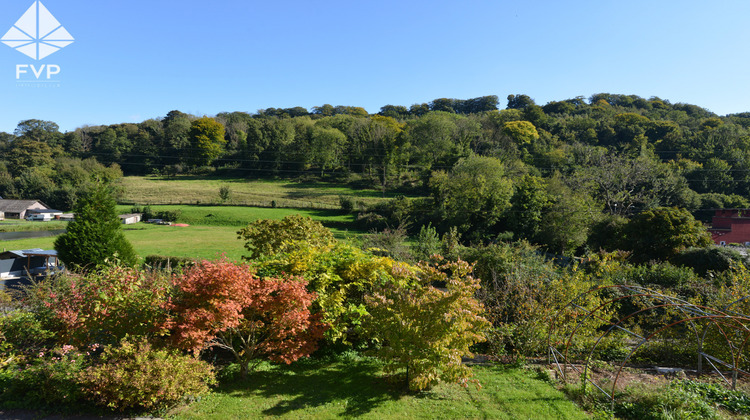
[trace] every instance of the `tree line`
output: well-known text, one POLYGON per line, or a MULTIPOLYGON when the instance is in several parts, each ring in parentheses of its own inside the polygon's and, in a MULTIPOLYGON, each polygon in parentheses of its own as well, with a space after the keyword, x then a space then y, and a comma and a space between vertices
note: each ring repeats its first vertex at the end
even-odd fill
POLYGON ((602 93, 539 105, 526 94, 508 95, 505 109, 499 109, 499 98, 493 95, 463 100, 444 98, 410 106, 384 105, 378 114, 369 114, 362 107, 322 105, 308 110, 302 107, 261 109, 255 113, 223 112, 209 119, 172 110, 163 118, 134 123, 81 127, 63 134, 53 121, 23 120, 13 134, 0 133, 0 196, 43 198, 58 207, 71 208, 80 186, 95 178, 153 174, 162 175, 223 173, 251 178, 266 176, 294 177, 309 176, 427 197, 427 201, 403 200, 387 209, 366 209, 361 213, 389 223, 410 222, 414 230, 429 222, 446 233, 451 226, 474 240, 490 240, 509 232, 570 254, 588 242, 598 224, 605 226, 650 209, 673 207, 686 209, 702 220, 709 220, 712 208, 749 207, 750 183, 750 113, 719 116, 698 106, 651 97, 602 93), (430 210, 428 219, 398 207, 408 201, 405 207, 430 210), (554 238, 566 226, 571 235, 554 238))

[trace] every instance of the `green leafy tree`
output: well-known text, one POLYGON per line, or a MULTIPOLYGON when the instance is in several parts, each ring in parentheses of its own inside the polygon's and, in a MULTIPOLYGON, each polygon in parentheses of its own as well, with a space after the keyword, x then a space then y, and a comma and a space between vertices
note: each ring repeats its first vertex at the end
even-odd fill
POLYGON ((223 152, 226 143, 224 126, 212 118, 204 116, 192 122, 189 134, 189 138, 192 146, 195 150, 194 162, 198 165, 209 165, 219 157, 223 152))
POLYGON ((538 243, 543 244, 552 252, 568 255, 572 254, 588 239, 592 226, 603 216, 599 210, 600 205, 584 190, 574 190, 567 186, 560 178, 555 176, 547 181, 547 195, 550 201, 542 220, 536 239, 538 243))
POLYGON ((471 369, 462 363, 462 356, 472 355, 468 347, 485 339, 484 333, 490 324, 481 314, 484 308, 473 296, 479 288, 479 281, 471 276, 472 266, 461 260, 433 265, 422 264, 417 275, 404 271, 395 283, 382 283, 367 300, 370 313, 370 329, 382 346, 375 354, 387 362, 385 371, 392 374, 405 368, 407 385, 413 390, 427 389, 441 382, 458 383, 466 387, 472 375, 471 369))
POLYGON ((274 277, 285 275, 299 276, 308 282, 308 290, 318 295, 312 307, 314 312, 322 315, 322 321, 330 327, 324 332, 328 342, 354 346, 362 343, 367 337, 361 326, 368 313, 364 299, 372 290, 374 284, 393 278, 393 272, 403 270, 406 264, 396 262, 390 258, 375 256, 351 245, 339 242, 332 246, 312 246, 304 241, 298 241, 294 247, 290 247, 288 251, 261 258, 255 262, 259 275, 274 277))
POLYGON ((134 265, 138 259, 131 245, 124 236, 121 230, 121 222, 116 211, 116 203, 108 186, 100 184, 94 188, 87 194, 79 198, 74 210, 76 219, 68 225, 67 232, 59 236, 54 243, 55 248, 58 252, 60 259, 70 268, 75 269, 92 268, 119 260, 126 265, 134 265))
MULTIPOLYGON (((162 121, 163 131, 163 143, 162 147, 167 155, 174 158, 188 159, 189 154, 188 150, 190 146, 190 141, 189 134, 191 126, 191 116, 176 110, 169 112, 162 121)), ((170 163, 175 161, 170 160, 170 163)))
POLYGON ((483 239, 495 233, 497 225, 511 205, 511 199, 513 192, 513 186, 511 180, 505 176, 505 167, 501 161, 495 158, 475 156, 460 160, 455 166, 450 173, 434 172, 430 184, 439 215, 443 222, 443 228, 457 226, 460 234, 469 234, 471 239, 483 239))
POLYGON ((8 161, 8 170, 16 177, 31 169, 46 172, 50 172, 55 162, 54 157, 62 151, 52 147, 45 143, 25 138, 21 138, 12 142, 9 152, 6 158, 8 161))
POLYGON ((657 208, 646 211, 632 218, 623 229, 624 236, 621 243, 623 248, 633 252, 632 258, 637 262, 644 262, 652 260, 669 260, 685 249, 692 247, 705 247, 713 243, 704 225, 695 219, 690 212, 684 209, 674 208, 657 208))
POLYGON ((545 209, 549 204, 549 199, 543 179, 530 175, 526 175, 517 187, 511 200, 512 205, 509 218, 510 224, 512 229, 517 236, 533 240, 541 229, 542 221, 545 209))
POLYGON ((332 169, 340 166, 343 162, 342 156, 344 152, 346 144, 346 136, 335 128, 326 128, 317 125, 313 127, 310 138, 311 139, 310 150, 311 154, 310 158, 314 161, 314 164, 320 167, 322 176, 326 169, 332 169))
POLYGON ((257 220, 238 232, 238 239, 245 240, 245 248, 250 252, 250 256, 243 258, 254 259, 264 255, 268 256, 283 252, 288 252, 299 247, 303 243, 309 246, 317 247, 331 246, 336 242, 331 232, 320 223, 309 218, 297 214, 284 217, 282 220, 257 220))
POLYGON ((63 138, 63 134, 59 132, 59 127, 56 123, 49 121, 31 119, 20 122, 14 132, 17 137, 46 143, 52 146, 60 144, 63 138))

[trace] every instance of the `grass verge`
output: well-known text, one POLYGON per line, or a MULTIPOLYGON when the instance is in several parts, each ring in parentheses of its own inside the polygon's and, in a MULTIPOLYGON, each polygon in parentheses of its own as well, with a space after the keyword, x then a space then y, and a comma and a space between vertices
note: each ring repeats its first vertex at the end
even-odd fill
POLYGON ((0 221, 0 232, 23 232, 38 231, 57 230, 66 229, 69 222, 63 221, 54 221, 44 222, 20 220, 7 220, 3 221, 0 221))

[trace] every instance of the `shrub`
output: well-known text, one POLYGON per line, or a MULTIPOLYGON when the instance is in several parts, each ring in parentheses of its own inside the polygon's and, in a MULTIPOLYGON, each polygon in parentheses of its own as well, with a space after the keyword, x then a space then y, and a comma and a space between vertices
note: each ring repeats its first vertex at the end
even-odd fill
POLYGON ((339 243, 330 248, 322 248, 302 246, 292 251, 264 258, 257 262, 258 272, 263 276, 280 276, 285 274, 303 277, 308 283, 307 289, 317 295, 313 308, 314 312, 321 314, 323 322, 329 326, 325 333, 325 337, 329 342, 353 346, 365 345, 366 335, 361 324, 368 314, 363 297, 371 292, 374 284, 385 279, 391 279, 394 267, 404 266, 387 257, 374 256, 349 244, 339 243))
POLYGON ((36 317, 33 313, 25 311, 16 311, 0 318, 0 338, 15 351, 28 355, 35 355, 44 350, 54 345, 55 333, 44 328, 40 319, 36 317))
POLYGON ((617 418, 634 419, 709 419, 718 417, 715 409, 704 399, 693 393, 675 386, 665 386, 654 389, 645 385, 627 387, 625 395, 620 396, 615 405, 615 414, 617 418))
MULTIPOLYGON (((460 255, 469 261, 476 262, 475 271, 482 280, 482 287, 478 294, 487 311, 487 316, 494 328, 491 338, 491 347, 500 354, 535 356, 546 352, 548 334, 552 325, 563 327, 577 324, 578 320, 560 319, 553 325, 552 320, 562 308, 577 296, 597 285, 593 276, 576 269, 560 270, 536 252, 535 248, 523 242, 513 244, 497 244, 472 248, 459 248, 460 255)), ((585 334, 594 334, 604 322, 592 317, 585 320, 576 337, 583 339, 585 334)), ((596 308, 602 301, 598 293, 585 296, 579 304, 582 308, 596 308)), ((606 319, 608 315, 603 312, 601 317, 606 319)))
POLYGON ((155 218, 165 220, 163 221, 170 222, 174 222, 178 221, 178 220, 181 215, 181 210, 171 210, 169 211, 161 211, 157 213, 156 212, 155 218))
POLYGON ((470 276, 471 266, 462 261, 444 263, 436 266, 420 265, 420 272, 416 278, 406 270, 399 282, 383 282, 367 300, 370 313, 370 330, 383 346, 374 353, 386 362, 385 372, 393 373, 401 369, 406 369, 406 382, 411 390, 427 389, 442 381, 466 385, 473 375, 470 368, 462 364, 462 356, 471 354, 468 347, 484 340, 484 332, 490 325, 480 314, 483 309, 480 303, 473 298, 474 294, 479 287, 479 282, 470 276))
POLYGON ((441 249, 441 240, 435 228, 430 223, 426 226, 422 225, 416 241, 412 247, 412 253, 417 260, 422 261, 428 261, 432 255, 439 254, 441 249))
POLYGON ((88 368, 79 377, 85 394, 98 404, 115 410, 144 409, 150 411, 162 409, 179 402, 189 396, 199 396, 208 392, 210 386, 216 383, 214 372, 210 365, 198 359, 172 351, 155 349, 145 340, 131 341, 127 339, 121 342, 119 346, 108 346, 103 352, 97 365, 88 368))
POLYGON ((229 200, 231 196, 231 188, 228 186, 224 185, 219 188, 219 196, 222 202, 225 202, 229 200))
POLYGON ((363 248, 375 254, 389 257, 399 261, 408 261, 412 260, 411 252, 406 244, 407 236, 405 227, 402 225, 395 229, 387 228, 379 232, 373 231, 368 234, 363 236, 363 248))
POLYGON ((684 250, 690 247, 704 247, 713 243, 703 224, 695 220, 691 213, 684 209, 672 208, 655 208, 638 214, 628 221, 622 231, 623 235, 621 242, 622 249, 633 251, 632 259, 636 262, 646 262, 652 260, 660 260, 665 261, 674 257, 684 250))
POLYGON ((355 205, 354 200, 350 197, 340 195, 339 200, 340 208, 344 211, 348 212, 352 212, 354 209, 355 205))
POLYGON ((246 241, 244 246, 251 254, 245 259, 255 259, 263 255, 271 255, 281 252, 286 252, 297 247, 302 243, 311 246, 329 246, 334 244, 335 240, 331 232, 320 223, 311 219, 297 214, 284 217, 282 220, 257 220, 238 232, 238 238, 246 241))
POLYGON ((698 279, 693 270, 688 267, 677 267, 669 263, 653 263, 645 265, 635 266, 628 270, 627 277, 627 281, 621 283, 626 284, 655 285, 667 288, 675 288, 682 285, 689 284, 698 279))
POLYGON ((191 258, 185 257, 179 257, 159 255, 150 255, 145 257, 144 261, 144 265, 153 268, 160 269, 179 268, 187 266, 194 264, 195 260, 191 258))
POLYGON ((675 264, 692 268, 701 276, 705 276, 709 271, 720 272, 730 269, 732 264, 741 263, 746 265, 750 265, 750 261, 735 250, 723 247, 712 246, 705 248, 690 248, 682 252, 672 259, 675 264))
POLYGON ((167 297, 169 282, 166 275, 157 271, 145 271, 122 267, 108 267, 101 271, 82 274, 69 274, 53 277, 25 289, 25 302, 47 323, 49 328, 57 331, 62 339, 76 345, 101 344, 114 344, 127 335, 138 336, 147 336, 161 333, 156 329, 163 320, 166 312, 161 308, 167 297))
POLYGON ((0 370, 0 400, 6 408, 15 408, 38 409, 42 407, 53 407, 59 410, 60 406, 79 405, 83 396, 78 380, 78 376, 85 367, 85 356, 68 345, 47 352, 42 351, 35 355, 29 364, 12 365, 0 370))
POLYGON ((222 348, 232 353, 241 365, 243 377, 250 368, 250 363, 259 361, 265 358, 277 362, 290 363, 313 352, 317 347, 317 341, 322 338, 324 327, 309 309, 315 295, 306 291, 306 282, 293 278, 277 279, 256 277, 247 265, 236 265, 223 260, 218 262, 203 261, 186 270, 185 274, 174 278, 177 295, 168 307, 174 315, 166 325, 174 330, 174 339, 179 346, 196 352, 211 346, 222 348))

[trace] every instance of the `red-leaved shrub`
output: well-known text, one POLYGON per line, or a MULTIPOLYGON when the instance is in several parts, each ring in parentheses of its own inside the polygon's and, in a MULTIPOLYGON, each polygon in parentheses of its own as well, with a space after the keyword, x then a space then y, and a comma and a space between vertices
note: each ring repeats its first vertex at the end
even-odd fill
POLYGON ((226 349, 233 354, 240 365, 243 376, 247 373, 251 362, 266 359, 278 362, 290 363, 313 352, 324 331, 324 326, 309 308, 316 295, 306 290, 306 282, 296 278, 258 278, 249 266, 221 260, 216 262, 203 261, 173 279, 176 296, 166 305, 172 316, 166 325, 172 332, 172 338, 179 347, 197 352, 211 346, 226 349))

